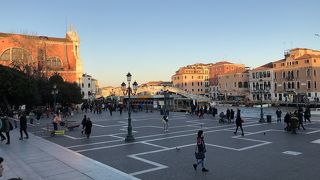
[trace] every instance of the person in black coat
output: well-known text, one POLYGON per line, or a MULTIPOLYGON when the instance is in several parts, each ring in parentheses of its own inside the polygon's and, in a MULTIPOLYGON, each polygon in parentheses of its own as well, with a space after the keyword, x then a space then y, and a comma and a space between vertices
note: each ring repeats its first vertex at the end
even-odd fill
POLYGON ((237 110, 236 121, 236 132, 235 130, 234 134, 238 134, 237 133, 238 128, 239 126, 242 132, 242 134, 240 135, 244 136, 244 134, 242 126, 243 121, 240 114, 240 109, 237 110))
POLYGON ((85 126, 85 133, 87 136, 87 138, 89 138, 91 133, 92 126, 92 122, 91 122, 90 118, 87 118, 85 126))
POLYGON ((25 113, 23 113, 20 117, 20 140, 24 139, 23 138, 23 132, 25 133, 26 137, 27 140, 29 137, 27 131, 27 119, 25 113))
POLYGON ((299 108, 297 116, 298 116, 298 129, 300 129, 300 125, 303 129, 304 131, 305 129, 305 127, 303 125, 303 115, 304 117, 302 108, 299 108))

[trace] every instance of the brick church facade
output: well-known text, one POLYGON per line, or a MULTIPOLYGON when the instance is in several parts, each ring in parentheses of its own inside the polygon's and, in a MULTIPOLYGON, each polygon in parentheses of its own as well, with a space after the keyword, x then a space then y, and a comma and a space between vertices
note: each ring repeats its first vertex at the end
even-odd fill
POLYGON ((28 65, 33 68, 41 71, 42 74, 48 78, 52 76, 54 73, 58 73, 66 81, 71 82, 75 82, 79 83, 82 77, 83 72, 82 63, 80 56, 79 48, 80 42, 77 32, 72 31, 71 25, 69 30, 66 34, 66 38, 61 38, 42 36, 26 35, 18 34, 0 33, 0 64, 6 66, 23 66, 28 65))

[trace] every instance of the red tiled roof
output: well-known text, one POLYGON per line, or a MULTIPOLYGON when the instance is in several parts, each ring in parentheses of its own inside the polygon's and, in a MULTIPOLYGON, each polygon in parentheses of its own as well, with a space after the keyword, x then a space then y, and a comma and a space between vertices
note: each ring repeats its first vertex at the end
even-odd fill
POLYGON ((281 59, 273 62, 274 63, 278 63, 284 61, 285 61, 285 59, 281 59))
POLYGON ((271 62, 269 63, 268 63, 253 69, 254 70, 261 70, 273 68, 273 63, 271 62))
POLYGON ((53 37, 43 36, 27 35, 21 34, 5 33, 0 32, 0 37, 4 37, 15 36, 15 35, 27 37, 34 38, 38 38, 40 41, 40 39, 43 40, 51 41, 60 42, 72 42, 69 39, 65 38, 59 38, 53 37))

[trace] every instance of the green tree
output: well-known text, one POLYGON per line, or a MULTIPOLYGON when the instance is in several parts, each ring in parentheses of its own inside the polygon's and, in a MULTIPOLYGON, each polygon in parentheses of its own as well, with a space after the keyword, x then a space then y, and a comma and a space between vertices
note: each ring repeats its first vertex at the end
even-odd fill
POLYGON ((25 104, 27 107, 31 107, 40 103, 41 98, 39 95, 36 81, 22 72, 19 71, 8 67, 2 66, 0 64, 0 98, 4 104, 8 109, 10 109, 10 105, 17 105, 17 106, 25 104))

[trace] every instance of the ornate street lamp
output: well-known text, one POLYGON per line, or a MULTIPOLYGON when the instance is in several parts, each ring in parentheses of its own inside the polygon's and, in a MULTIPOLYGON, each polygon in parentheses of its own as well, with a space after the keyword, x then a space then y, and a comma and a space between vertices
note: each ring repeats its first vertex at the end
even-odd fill
POLYGON ((54 112, 56 112, 56 101, 58 93, 57 85, 55 84, 54 83, 53 88, 51 94, 53 95, 54 99, 53 108, 54 106, 54 112))
POLYGON ((263 80, 261 79, 258 81, 260 82, 258 87, 256 87, 257 90, 260 95, 260 118, 259 122, 262 123, 264 123, 265 122, 263 108, 263 96, 267 93, 268 93, 270 89, 269 85, 266 85, 262 84, 263 80))
POLYGON ((166 86, 164 86, 164 90, 162 90, 162 93, 164 97, 164 105, 163 112, 164 114, 162 115, 168 116, 168 111, 167 113, 168 106, 167 108, 168 100, 168 95, 169 97, 168 88, 167 90, 166 86))
POLYGON ((121 84, 121 88, 123 92, 124 95, 128 95, 128 100, 127 104, 128 110, 128 124, 127 133, 128 131, 126 138, 125 137, 125 142, 133 142, 135 140, 132 133, 131 113, 131 100, 130 96, 133 95, 135 95, 138 87, 138 83, 136 81, 132 84, 133 86, 131 89, 130 84, 132 75, 129 73, 125 76, 127 76, 128 88, 124 82, 121 84))

